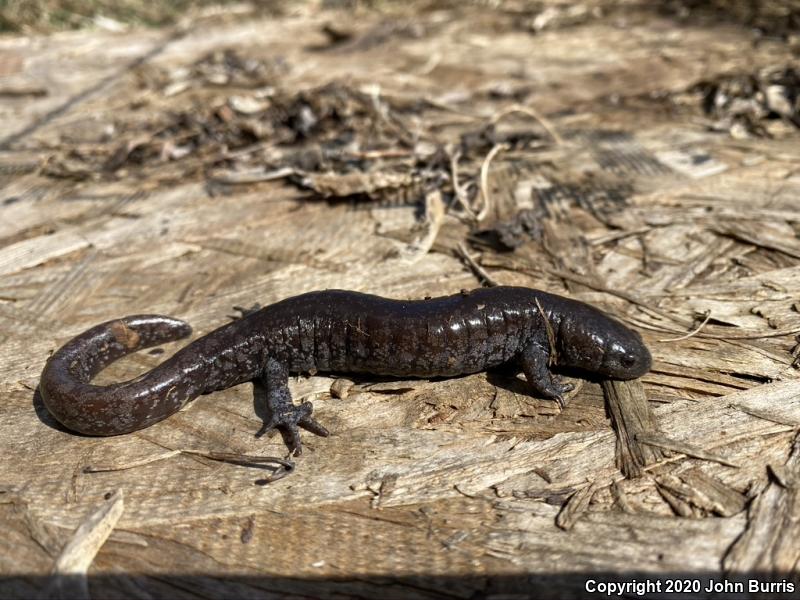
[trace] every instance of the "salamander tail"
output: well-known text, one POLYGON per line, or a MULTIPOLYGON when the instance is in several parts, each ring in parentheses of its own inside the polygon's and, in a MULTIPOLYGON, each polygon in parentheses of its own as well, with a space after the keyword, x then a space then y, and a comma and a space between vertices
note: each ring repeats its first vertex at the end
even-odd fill
POLYGON ((109 365, 124 356, 142 349, 185 338, 192 333, 191 325, 183 321, 160 315, 134 315, 100 324, 73 338, 51 356, 43 371, 39 387, 46 407, 61 423, 72 430, 91 435, 111 435, 128 432, 162 419, 180 408, 184 398, 170 398, 170 384, 175 375, 159 367, 131 381, 105 386, 90 385, 92 378, 109 365), (159 379, 163 385, 153 385, 153 378, 159 379))

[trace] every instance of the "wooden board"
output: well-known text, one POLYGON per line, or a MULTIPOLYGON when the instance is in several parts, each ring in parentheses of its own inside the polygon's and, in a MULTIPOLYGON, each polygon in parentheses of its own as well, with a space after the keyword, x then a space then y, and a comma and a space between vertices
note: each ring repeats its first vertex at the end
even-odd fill
MULTIPOLYGON (((692 86, 728 74, 792 64, 791 45, 779 37, 754 41, 749 27, 682 20, 635 3, 592 2, 582 12, 547 2, 534 9, 501 3, 384 14, 359 8, 355 14, 303 5, 280 18, 202 17, 169 31, 83 32, 0 39, 0 89, 45 90, 12 96, 0 108, 0 389, 5 404, 0 429, 0 589, 3 597, 188 598, 225 597, 504 598, 581 596, 589 580, 607 581, 752 578, 798 589, 800 499, 800 380, 796 366, 800 280, 800 143, 791 124, 767 122, 771 136, 739 138, 711 128, 692 86), (314 289, 345 288, 408 299, 454 292, 483 283, 459 252, 459 244, 493 282, 543 288, 597 304, 640 328, 654 356, 653 371, 628 387, 581 381, 563 413, 551 402, 529 397, 512 374, 484 374, 439 381, 356 381, 345 400, 330 394, 335 376, 296 377, 290 383, 295 399, 310 399, 332 437, 303 436, 305 451, 290 477, 259 486, 263 473, 188 452, 283 456, 281 437, 254 439, 259 426, 249 384, 201 397, 175 416, 135 434, 103 439, 75 436, 56 427, 35 390, 47 354, 90 325, 129 313, 162 313, 188 320, 200 335, 227 321, 235 305, 265 304, 314 289), (319 198, 322 173, 274 173, 275 155, 293 146, 270 129, 263 108, 300 95, 356 103, 388 147, 357 148, 369 177, 330 172, 327 184, 365 191, 359 199, 319 198), (380 166, 411 168, 415 158, 463 141, 492 123, 511 136, 457 162, 467 204, 488 207, 480 222, 431 190, 453 190, 452 177, 421 190, 380 166), (505 253, 479 239, 523 210, 534 211, 539 232, 505 253), (203 138, 184 122, 226 123, 203 138), (252 144, 230 148, 233 130, 252 144)), ((144 353, 123 360, 100 375, 105 383, 136 376, 164 358, 144 353)))

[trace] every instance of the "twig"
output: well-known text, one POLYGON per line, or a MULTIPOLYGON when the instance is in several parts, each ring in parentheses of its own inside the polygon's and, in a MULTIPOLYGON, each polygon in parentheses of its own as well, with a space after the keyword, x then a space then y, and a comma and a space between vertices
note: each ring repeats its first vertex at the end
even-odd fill
POLYGON ((271 483, 280 479, 293 472, 295 466, 293 462, 280 458, 267 456, 244 455, 232 453, 208 452, 193 450, 178 449, 135 461, 118 465, 105 465, 96 467, 88 466, 84 467, 83 473, 92 473, 111 472, 131 469, 174 457, 180 454, 184 454, 206 458, 211 460, 255 468, 269 468, 268 465, 278 465, 272 476, 259 482, 271 483))
POLYGON ((557 364, 557 353, 554 332, 546 313, 544 311, 538 298, 535 298, 535 302, 539 311, 539 312, 543 319, 550 349, 548 360, 548 367, 557 364))
POLYGON ((635 437, 636 441, 640 443, 672 451, 681 453, 687 456, 719 463, 734 468, 741 468, 741 466, 724 458, 696 446, 668 438, 663 436, 651 434, 638 433, 635 437))
POLYGON ((483 205, 481 209, 475 217, 478 222, 482 221, 488 214, 491 204, 491 199, 489 191, 488 180, 489 165, 498 152, 509 149, 508 144, 496 144, 489 152, 482 163, 480 171, 480 188, 483 205))
POLYGON ((431 54, 431 55, 425 63, 415 72, 419 75, 427 75, 431 73, 440 63, 443 57, 442 53, 436 52, 431 54))
POLYGON ((123 491, 118 489, 110 497, 107 502, 87 518, 77 529, 60 554, 53 567, 54 578, 50 592, 55 592, 56 597, 90 598, 88 586, 87 572, 95 557, 115 527, 124 510, 123 491))
POLYGON ((460 185, 458 171, 458 163, 461 156, 461 152, 457 150, 450 155, 451 181, 456 199, 457 201, 468 215, 471 219, 476 219, 476 215, 470 206, 465 196, 464 190, 460 185))
POLYGON ((256 152, 273 148, 277 145, 274 139, 269 139, 271 140, 258 142, 233 151, 227 150, 223 152, 221 158, 229 160, 243 157, 256 152))
POLYGON ((784 419, 777 415, 754 409, 736 403, 732 403, 727 406, 733 409, 738 410, 745 413, 760 419, 793 428, 800 426, 800 422, 784 419))
POLYGON ((490 286, 494 287, 500 284, 493 278, 471 257, 463 243, 464 242, 459 242, 457 246, 457 251, 460 256, 480 279, 490 286))
POLYGON ((654 324, 637 318, 622 314, 617 316, 622 320, 638 328, 663 334, 667 333, 672 334, 682 334, 681 331, 660 325, 654 324))
POLYGON ((18 98, 27 96, 32 97, 42 97, 48 95, 48 91, 45 87, 25 86, 20 86, 18 87, 10 86, 8 87, 0 87, 0 97, 18 98))
POLYGON ((348 155, 354 158, 364 160, 376 160, 388 158, 406 158, 412 156, 413 154, 412 150, 394 149, 386 149, 384 150, 357 151, 352 152, 348 155))
POLYGON ((692 325, 692 322, 660 310, 632 295, 603 285, 590 278, 565 271, 547 268, 541 270, 551 275, 583 285, 587 287, 613 295, 623 299, 635 305, 650 311, 655 314, 669 320, 688 327, 692 325))
POLYGON ((511 114, 520 113, 529 116, 539 123, 542 127, 558 145, 563 145, 564 140, 550 122, 532 107, 527 107, 519 105, 514 105, 498 113, 492 117, 491 122, 493 124, 497 123, 503 118, 511 114))
POLYGON ((597 481, 593 481, 575 492, 564 505, 562 509, 556 517, 556 525, 563 530, 568 531, 572 529, 580 517, 586 513, 592 498, 600 486, 597 481))
POLYGON ((230 171, 217 174, 211 175, 210 180, 218 183, 231 184, 248 184, 276 180, 292 176, 297 174, 297 170, 292 167, 283 167, 278 169, 270 171, 265 171, 261 169, 240 172, 230 171))
POLYGON ((441 227, 445 214, 445 209, 440 190, 433 190, 426 193, 425 200, 425 225, 426 231, 424 235, 408 244, 402 253, 401 259, 407 264, 412 264, 423 258, 430 250, 435 242, 441 227))
POLYGON ((126 470, 142 466, 163 460, 179 455, 184 452, 181 450, 173 450, 161 454, 149 456, 138 460, 118 465, 106 465, 95 467, 87 465, 82 468, 83 473, 89 473, 112 472, 126 470))
POLYGON ((698 334, 705 326, 709 321, 711 317, 711 310, 707 311, 704 319, 700 325, 693 331, 684 335, 679 337, 669 338, 663 338, 656 341, 660 342, 670 342, 679 341, 683 340, 688 339, 698 334))
POLYGON ((203 457, 216 461, 239 465, 251 468, 268 468, 268 465, 277 464, 278 467, 271 476, 263 480, 259 480, 257 483, 262 484, 274 482, 288 475, 294 471, 294 463, 284 459, 274 457, 251 455, 243 455, 231 453, 183 451, 186 453, 203 457))
POLYGON ((597 245, 601 245, 609 242, 616 241, 630 237, 641 235, 653 230, 653 227, 649 226, 629 230, 615 231, 601 235, 597 237, 588 239, 588 243, 593 246, 597 245))
MULTIPOLYGON (((458 119, 457 124, 463 124, 465 121, 470 122, 480 121, 486 118, 478 114, 458 108, 441 100, 429 96, 425 96, 421 99, 432 108, 438 109, 447 112, 453 113, 464 118, 459 120, 458 119)), ((408 95, 403 99, 409 99, 408 95)), ((415 101, 418 97, 414 97, 415 101)), ((436 127, 435 123, 432 127, 436 127)))
POLYGON ((718 335, 701 333, 697 336, 703 339, 732 340, 739 340, 762 339, 779 337, 800 334, 800 327, 796 328, 783 330, 765 334, 754 334, 732 335, 718 335))

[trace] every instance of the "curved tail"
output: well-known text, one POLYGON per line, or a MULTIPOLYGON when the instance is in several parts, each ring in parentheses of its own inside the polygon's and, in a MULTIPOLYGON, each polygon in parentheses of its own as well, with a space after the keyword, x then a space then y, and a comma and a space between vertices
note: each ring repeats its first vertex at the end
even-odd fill
POLYGON ((121 357, 139 350, 187 337, 192 333, 191 325, 183 321, 160 315, 135 315, 100 324, 75 337, 52 355, 44 368, 39 386, 45 405, 52 415, 67 428, 88 435, 116 435, 140 429, 165 418, 180 409, 184 403, 203 392, 195 389, 176 355, 147 373, 130 381, 104 386, 90 385, 91 379, 106 367, 121 357))

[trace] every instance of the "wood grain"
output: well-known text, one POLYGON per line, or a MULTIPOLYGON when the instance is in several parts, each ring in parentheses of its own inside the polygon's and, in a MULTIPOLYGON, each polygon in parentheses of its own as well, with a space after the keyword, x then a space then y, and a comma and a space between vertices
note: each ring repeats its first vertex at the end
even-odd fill
MULTIPOLYGON (((767 36, 754 44, 750 28, 679 22, 633 1, 624 15, 614 2, 593 0, 581 21, 533 32, 510 6, 482 3, 405 15, 366 10, 357 17, 315 3, 275 18, 230 17, 175 31, 82 32, 0 39, 2 63, 26 65, 13 73, 15 89, 45 89, 47 94, 5 99, 0 110, 0 190, 0 388, 4 409, 0 429, 0 595, 11 598, 44 597, 56 562, 78 528, 116 489, 125 494, 125 510, 88 568, 90 597, 412 598, 559 597, 582 595, 586 578, 753 575, 778 581, 798 573, 800 380, 797 365, 800 224, 797 132, 738 140, 710 129, 698 106, 680 102, 699 80, 791 61, 789 44, 767 36), (515 373, 498 372, 432 382, 296 377, 289 383, 296 400, 309 399, 332 437, 304 436, 305 451, 293 474, 270 485, 257 485, 264 473, 185 452, 282 456, 281 438, 254 439, 259 426, 249 384, 202 397, 171 418, 134 434, 100 440, 62 431, 44 409, 35 388, 48 353, 88 326, 130 313, 162 313, 188 320, 198 336, 228 321, 233 306, 263 305, 313 289, 345 288, 407 299, 451 293, 480 284, 456 249, 466 243, 472 259, 498 283, 538 287, 596 304, 640 329, 654 356, 652 372, 627 384, 581 380, 563 412, 547 400, 531 397, 515 373), (359 149, 361 165, 393 157, 407 167, 428 145, 444 153, 425 155, 450 169, 454 150, 489 124, 533 140, 494 155, 485 180, 491 208, 479 225, 451 206, 446 178, 419 192, 400 174, 347 175, 348 189, 377 194, 386 186, 401 188, 381 201, 337 199, 343 175, 325 171, 301 185, 290 177, 237 177, 235 158, 262 152, 261 174, 270 172, 276 139, 241 148, 203 147, 182 158, 179 139, 150 162, 133 162, 138 139, 158 140, 178 113, 214 119, 333 82, 362 94, 379 130, 397 133, 396 147, 359 149), (197 64, 229 48, 267 64, 286 65, 261 89, 240 83, 209 84, 197 64), (484 233, 524 210, 540 215, 542 237, 529 236, 514 252, 497 250, 484 233), (354 42, 327 49, 324 25, 347 22, 354 42), (562 143, 524 113, 492 120, 524 98, 562 143), (101 465, 138 465, 122 471, 87 472, 101 465), (326 200, 307 189, 314 182, 334 195, 326 200)), ((102 383, 133 377, 158 364, 166 354, 126 358, 99 376, 102 383)), ((465 199, 475 194, 488 145, 477 158, 456 161, 465 199)))

